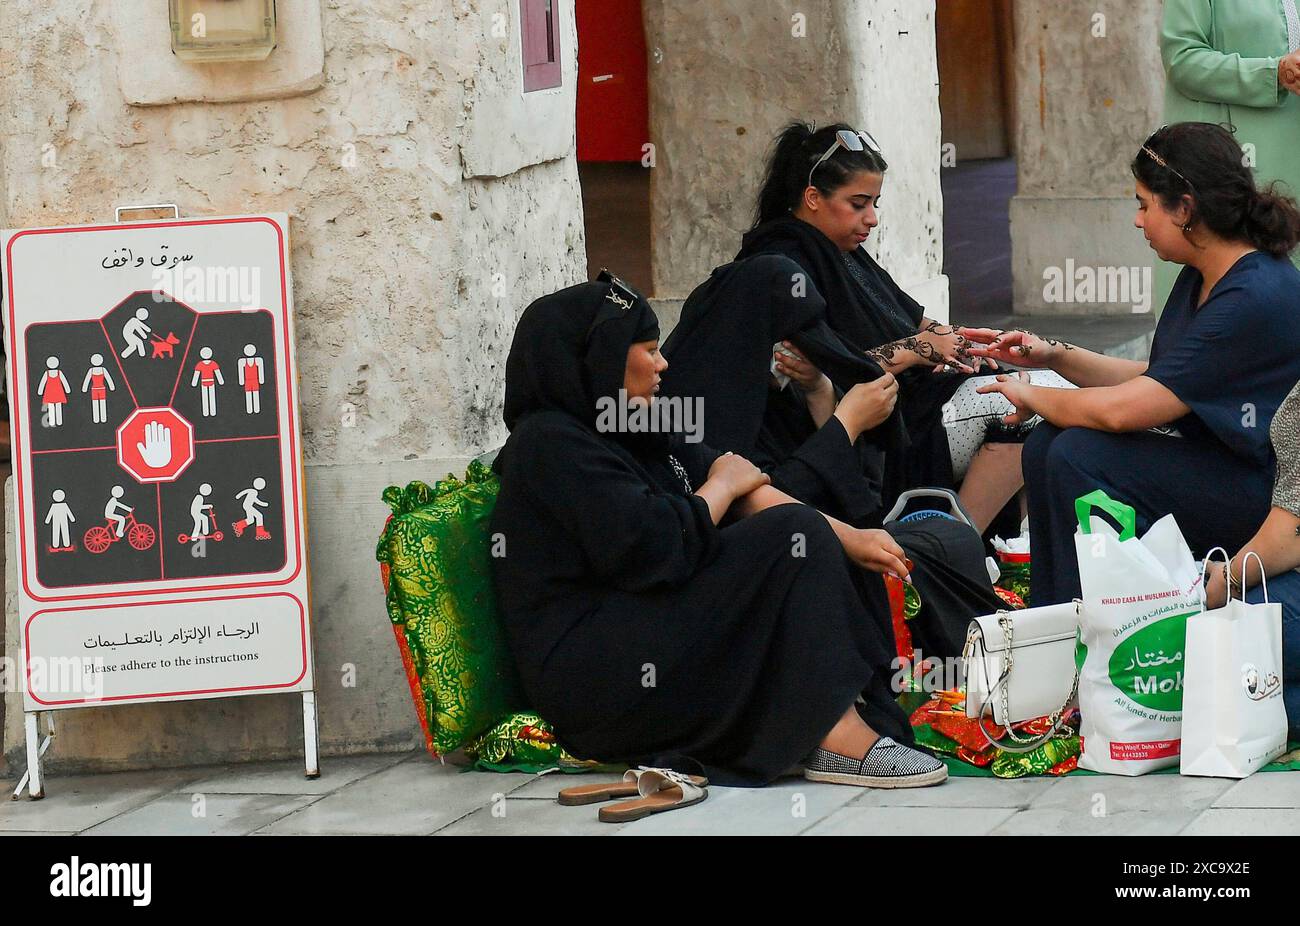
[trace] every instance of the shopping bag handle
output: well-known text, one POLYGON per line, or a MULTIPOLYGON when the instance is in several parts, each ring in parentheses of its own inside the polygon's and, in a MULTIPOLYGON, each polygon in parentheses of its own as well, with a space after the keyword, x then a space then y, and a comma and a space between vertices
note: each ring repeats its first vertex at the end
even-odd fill
MULTIPOLYGON (((1219 546, 1211 549, 1203 561, 1201 590, 1200 594, 1202 611, 1206 610, 1207 573, 1209 564, 1216 552, 1221 552, 1226 565, 1230 568, 1231 558, 1224 547, 1219 546)), ((1242 596, 1240 600, 1244 601, 1244 580, 1248 569, 1247 565, 1251 556, 1256 558, 1260 570, 1260 578, 1265 604, 1269 603, 1266 580, 1266 576, 1262 560, 1254 550, 1247 552, 1243 558, 1242 569, 1242 596)), ((1231 581, 1227 584, 1225 605, 1232 600, 1231 595, 1231 581)))
POLYGON ((1092 533, 1090 515, 1092 508, 1098 508, 1115 518, 1121 526, 1119 538, 1122 542, 1136 537, 1136 518, 1135 511, 1132 507, 1111 499, 1103 490, 1099 489, 1076 499, 1075 506, 1076 515, 1081 532, 1086 535, 1092 533))

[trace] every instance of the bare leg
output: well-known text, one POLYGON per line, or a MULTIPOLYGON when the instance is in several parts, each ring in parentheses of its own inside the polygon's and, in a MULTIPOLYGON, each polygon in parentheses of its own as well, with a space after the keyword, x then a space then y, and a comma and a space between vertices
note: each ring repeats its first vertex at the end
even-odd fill
POLYGON ((851 706, 822 741, 821 747, 833 753, 858 759, 862 759, 880 737, 861 717, 855 707, 851 706))
POLYGON ((1024 482, 1021 466, 1022 443, 987 443, 977 451, 971 462, 959 493, 959 497, 979 533, 983 534, 1000 511, 1023 486, 1024 482))

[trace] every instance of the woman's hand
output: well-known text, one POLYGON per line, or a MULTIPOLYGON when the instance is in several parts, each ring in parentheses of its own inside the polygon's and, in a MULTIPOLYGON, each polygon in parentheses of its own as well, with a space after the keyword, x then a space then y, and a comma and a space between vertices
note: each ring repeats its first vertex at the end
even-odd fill
POLYGON ((850 529, 841 536, 842 545, 847 556, 856 564, 873 572, 893 575, 910 582, 910 565, 902 548, 887 531, 876 529, 850 529))
POLYGON ((1227 584, 1222 561, 1216 560, 1209 565, 1205 594, 1207 611, 1221 608, 1226 604, 1227 596, 1227 584))
POLYGON ((833 386, 829 378, 816 367, 789 341, 782 341, 783 350, 774 351, 774 356, 778 372, 790 377, 795 384, 806 393, 833 392, 833 386))
POLYGON ((726 453, 716 459, 709 469, 708 482, 716 482, 724 488, 732 500, 745 496, 758 487, 770 484, 770 477, 745 458, 733 453, 726 453))
POLYGON ((1278 73, 1279 86, 1295 94, 1300 95, 1300 51, 1296 51, 1280 59, 1278 73))
POLYGON ((1015 412, 1002 417, 1002 422, 1009 426, 1016 426, 1024 423, 1033 418, 1036 413, 1029 405, 1029 391, 1032 387, 1028 381, 1028 375, 1023 373, 997 375, 996 381, 977 388, 976 393, 981 394, 999 393, 1015 406, 1015 412))
POLYGON ((880 377, 869 382, 857 384, 843 396, 833 414, 841 422, 851 441, 856 441, 862 432, 873 429, 885 421, 892 413, 897 403, 899 392, 898 381, 891 373, 885 373, 880 377))
POLYGON ((914 350, 924 363, 930 364, 935 372, 943 372, 954 370, 966 373, 974 373, 977 369, 974 356, 968 352, 971 345, 970 340, 954 327, 941 325, 936 322, 930 322, 915 336, 919 344, 914 350))
POLYGON ((972 357, 987 359, 1029 368, 1049 368, 1063 351, 1071 349, 1069 345, 1053 339, 1045 339, 1022 329, 1004 330, 962 327, 959 332, 971 342, 968 352, 972 357))

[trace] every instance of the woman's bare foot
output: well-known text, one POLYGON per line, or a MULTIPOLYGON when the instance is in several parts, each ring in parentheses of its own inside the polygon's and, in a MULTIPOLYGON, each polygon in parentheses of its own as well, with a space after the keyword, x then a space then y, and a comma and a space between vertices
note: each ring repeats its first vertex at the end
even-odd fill
POLYGON ((820 744, 822 748, 837 754, 854 758, 862 759, 880 737, 861 717, 855 707, 850 707, 820 744))

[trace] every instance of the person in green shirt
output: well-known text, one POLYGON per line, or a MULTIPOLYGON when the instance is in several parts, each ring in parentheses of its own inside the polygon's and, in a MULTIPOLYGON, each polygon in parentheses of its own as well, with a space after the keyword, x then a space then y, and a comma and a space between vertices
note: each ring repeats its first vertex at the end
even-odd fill
MULTIPOLYGON (((1167 79, 1164 106, 1164 123, 1207 122, 1235 127, 1236 138, 1253 162, 1259 187, 1276 180, 1286 184, 1285 194, 1300 195, 1300 20, 1296 0, 1165 0, 1160 50, 1167 79)), ((1160 261, 1156 268, 1155 306, 1164 306, 1180 267, 1160 261)), ((1300 251, 1292 256, 1300 266, 1300 251)))

